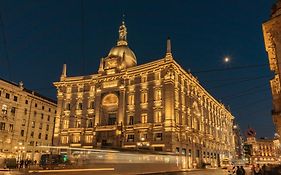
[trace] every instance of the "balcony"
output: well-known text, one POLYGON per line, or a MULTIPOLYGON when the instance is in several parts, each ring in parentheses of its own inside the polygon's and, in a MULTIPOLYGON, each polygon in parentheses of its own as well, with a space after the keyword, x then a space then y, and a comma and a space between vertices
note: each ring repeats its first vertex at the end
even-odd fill
POLYGON ((98 126, 96 127, 96 131, 110 131, 118 129, 117 128, 117 126, 115 125, 106 125, 104 126, 98 126))

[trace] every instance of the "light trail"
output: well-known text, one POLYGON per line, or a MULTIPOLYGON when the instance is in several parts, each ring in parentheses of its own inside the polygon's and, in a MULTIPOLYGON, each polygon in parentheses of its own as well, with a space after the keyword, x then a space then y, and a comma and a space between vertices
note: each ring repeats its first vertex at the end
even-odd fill
POLYGON ((66 169, 50 170, 30 170, 27 172, 32 173, 48 173, 63 172, 77 172, 92 171, 113 171, 116 169, 112 168, 94 168, 92 169, 66 169))

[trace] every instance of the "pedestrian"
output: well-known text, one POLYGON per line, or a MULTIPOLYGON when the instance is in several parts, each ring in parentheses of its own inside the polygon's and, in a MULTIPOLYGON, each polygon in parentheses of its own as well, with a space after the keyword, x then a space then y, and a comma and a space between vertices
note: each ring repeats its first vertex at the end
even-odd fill
POLYGON ((238 166, 237 165, 236 171, 236 175, 243 175, 243 173, 242 169, 238 166))
POLYGON ((262 175, 262 171, 259 164, 257 164, 254 169, 253 172, 254 175, 262 175))
POLYGON ((243 166, 240 166, 240 168, 242 172, 242 174, 240 175, 245 175, 246 173, 246 172, 243 166))

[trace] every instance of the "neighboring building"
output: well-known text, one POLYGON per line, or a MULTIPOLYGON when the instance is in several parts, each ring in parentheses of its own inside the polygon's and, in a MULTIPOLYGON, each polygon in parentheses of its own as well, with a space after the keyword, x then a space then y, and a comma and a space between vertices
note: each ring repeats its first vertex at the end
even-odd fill
POLYGON ((272 101, 273 105, 272 114, 274 124, 277 132, 280 138, 281 134, 281 96, 280 89, 281 85, 280 81, 281 71, 281 0, 277 0, 279 1, 273 6, 270 20, 269 20, 263 24, 263 31, 266 50, 268 53, 269 62, 270 66, 270 70, 274 72, 274 76, 272 80, 270 80, 271 89, 272 95, 272 101))
POLYGON ((234 159, 240 160, 244 158, 244 148, 243 150, 244 140, 242 134, 241 136, 241 132, 240 128, 238 124, 235 124, 233 128, 234 136, 235 150, 235 154, 234 159))
POLYGON ((46 151, 46 149, 37 146, 48 146, 52 145, 52 138, 53 134, 54 122, 56 110, 56 102, 48 98, 42 96, 34 92, 24 88, 22 83, 16 84, 12 82, 0 79, 0 104, 1 108, 0 121, 0 157, 15 157, 18 159, 26 159, 39 160, 40 153, 46 151))
POLYGON ((249 145, 250 146, 249 161, 252 164, 279 164, 280 162, 280 143, 278 139, 269 139, 265 138, 255 139, 255 134, 251 136, 248 136, 247 138, 247 142, 246 140, 245 145, 249 145))
POLYGON ((54 145, 67 146, 78 148, 99 148, 104 147, 133 149, 137 150, 142 149, 171 152, 183 155, 187 161, 188 167, 200 166, 203 162, 218 166, 221 159, 232 156, 234 152, 233 117, 223 104, 214 99, 199 83, 197 79, 190 73, 185 71, 172 57, 170 40, 167 41, 167 51, 164 58, 137 66, 137 60, 133 51, 128 47, 126 26, 123 22, 119 29, 119 39, 116 46, 111 49, 107 57, 101 59, 98 73, 90 75, 73 77, 67 77, 66 65, 64 65, 60 81, 54 83, 57 89, 58 106, 54 137, 54 145))

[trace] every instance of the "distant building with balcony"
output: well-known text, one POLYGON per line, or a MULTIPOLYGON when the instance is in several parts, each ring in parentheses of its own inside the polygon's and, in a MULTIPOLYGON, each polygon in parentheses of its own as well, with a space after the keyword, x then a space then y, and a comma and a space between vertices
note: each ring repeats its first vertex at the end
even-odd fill
POLYGON ((54 126, 54 122, 56 110, 56 101, 55 101, 23 87, 23 83, 17 84, 0 78, 0 105, 1 109, 0 116, 0 157, 14 157, 18 159, 24 159, 39 160, 41 153, 43 153, 47 150, 38 146, 51 146, 54 126))
POLYGON ((119 31, 119 38, 117 45, 113 47, 105 58, 101 58, 98 73, 90 75, 69 77, 67 75, 66 65, 64 65, 60 81, 54 83, 57 89, 58 104, 54 136, 54 145, 69 146, 73 148, 122 148, 138 150, 145 150, 170 152, 184 156, 187 160, 189 167, 199 166, 203 163, 209 163, 217 167, 221 159, 232 157, 234 151, 233 116, 227 108, 213 97, 202 87, 197 79, 190 73, 184 70, 174 59, 171 52, 171 44, 169 39, 167 43, 166 55, 162 58, 142 65, 137 65, 137 60, 133 51, 129 48, 127 40, 127 29, 123 21, 119 31))
POLYGON ((281 94, 280 90, 281 84, 280 80, 281 74, 281 0, 277 1, 272 8, 271 18, 263 24, 263 32, 266 51, 267 51, 268 55, 270 70, 274 72, 274 76, 270 81, 271 90, 272 96, 272 101, 273 105, 272 114, 273 122, 275 126, 276 130, 276 133, 278 133, 280 139, 281 133, 281 94))

